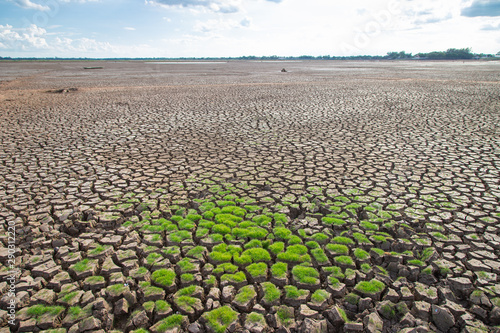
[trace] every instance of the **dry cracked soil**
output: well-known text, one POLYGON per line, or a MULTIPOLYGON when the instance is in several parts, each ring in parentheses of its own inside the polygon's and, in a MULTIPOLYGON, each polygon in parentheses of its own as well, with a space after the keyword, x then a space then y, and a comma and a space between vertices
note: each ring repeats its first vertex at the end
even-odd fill
POLYGON ((288 62, 60 62, 0 62, 0 276, 0 332, 246 332, 499 332, 500 318, 500 175, 500 62, 348 62, 320 61, 288 62))

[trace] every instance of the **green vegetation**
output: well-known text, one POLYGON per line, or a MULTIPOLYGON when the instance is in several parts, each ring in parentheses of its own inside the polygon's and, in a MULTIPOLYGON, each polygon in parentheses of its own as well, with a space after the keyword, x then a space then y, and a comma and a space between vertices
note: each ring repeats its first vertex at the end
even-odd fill
POLYGON ((88 270, 91 269, 91 264, 95 261, 91 261, 90 259, 84 259, 73 265, 72 266, 73 270, 80 273, 88 270))
POLYGON ((234 272, 238 271, 238 267, 230 263, 225 263, 218 265, 213 271, 214 274, 219 275, 220 275, 224 273, 236 273, 234 272))
POLYGON ((247 316, 246 321, 247 321, 251 323, 261 323, 264 327, 266 323, 264 316, 261 314, 256 312, 252 312, 247 316))
POLYGON ((253 277, 266 276, 267 276, 267 271, 268 267, 267 264, 261 262, 259 263, 254 263, 246 267, 247 272, 253 277))
POLYGON ((288 269, 288 264, 287 264, 283 262, 277 262, 277 263, 271 266, 271 275, 277 278, 286 278, 288 269))
POLYGON ((352 258, 348 256, 339 256, 334 258, 334 261, 336 264, 348 266, 355 266, 355 264, 352 258))
POLYGON ((364 250, 360 249, 361 248, 356 248, 353 253, 356 258, 360 260, 365 260, 369 258, 370 257, 369 253, 364 250))
POLYGON ((272 303, 280 299, 281 295, 281 292, 273 283, 269 282, 264 282, 261 284, 264 295, 263 298, 264 302, 272 303))
POLYGON ((323 223, 327 225, 332 225, 341 226, 347 223, 347 222, 343 220, 338 218, 328 217, 323 217, 322 220, 323 223))
POLYGON ((165 332, 175 327, 179 327, 180 329, 183 324, 183 323, 187 322, 187 318, 186 317, 179 314, 174 314, 165 318, 160 321, 160 325, 158 326, 157 331, 160 333, 165 332))
POLYGON ((362 281, 357 284, 354 288, 354 290, 363 294, 368 294, 373 295, 378 294, 384 291, 385 287, 384 283, 378 280, 374 279, 373 279, 369 281, 362 281))
POLYGON ((258 295, 257 294, 253 286, 249 285, 240 288, 234 300, 239 303, 243 304, 256 297, 258 295))
POLYGON ((290 308, 286 306, 280 306, 277 311, 277 316, 280 322, 285 326, 289 326, 294 320, 294 315, 293 308, 290 308))
POLYGON ((311 299, 312 301, 317 303, 321 303, 330 298, 330 293, 329 293, 325 290, 321 289, 317 289, 311 296, 311 299))
POLYGON ((360 296, 355 294, 351 292, 344 297, 344 301, 352 305, 357 305, 360 299, 360 296))
POLYGON ((156 270, 152 275, 152 279, 156 284, 167 287, 172 286, 175 282, 176 275, 173 269, 161 269, 160 270, 156 270))
POLYGON ((347 245, 354 245, 354 241, 351 239, 347 237, 339 236, 337 236, 332 239, 332 241, 333 243, 347 245))
POLYGON ((291 285, 286 285, 285 287, 284 285, 285 294, 286 298, 293 299, 298 299, 298 298, 308 294, 310 292, 307 290, 299 289, 295 286, 291 285))
POLYGON ((237 283, 239 283, 245 281, 246 281, 246 277, 244 273, 240 271, 241 272, 239 272, 232 274, 223 274, 221 277, 221 282, 226 281, 237 283))
POLYGON ((311 267, 306 267, 297 265, 293 267, 292 272, 293 275, 295 280, 301 283, 314 285, 315 284, 319 283, 319 272, 315 269, 311 267))
POLYGON ((238 318, 238 313, 233 310, 227 306, 221 307, 206 313, 203 315, 207 321, 207 325, 216 333, 224 333, 227 327, 238 318))
POLYGON ((285 247, 285 245, 283 242, 279 241, 280 242, 276 242, 268 246, 268 250, 275 254, 276 255, 283 252, 285 247))
POLYGON ((318 263, 319 264, 324 264, 329 263, 328 257, 325 254, 323 250, 324 249, 318 248, 311 250, 311 253, 315 259, 318 263))
POLYGON ((30 316, 36 318, 40 317, 48 313, 52 315, 56 316, 63 312, 65 308, 61 306, 46 306, 42 305, 38 304, 40 305, 34 305, 28 308, 26 313, 30 316))
POLYGON ((347 246, 340 244, 327 244, 325 248, 329 251, 334 253, 335 254, 342 254, 340 255, 348 254, 349 252, 349 250, 347 246))
POLYGON ((307 247, 303 245, 299 244, 294 244, 296 245, 291 245, 287 247, 286 252, 279 253, 277 256, 278 260, 289 262, 299 262, 297 263, 306 262, 310 262, 310 256, 306 253, 308 253, 307 247))

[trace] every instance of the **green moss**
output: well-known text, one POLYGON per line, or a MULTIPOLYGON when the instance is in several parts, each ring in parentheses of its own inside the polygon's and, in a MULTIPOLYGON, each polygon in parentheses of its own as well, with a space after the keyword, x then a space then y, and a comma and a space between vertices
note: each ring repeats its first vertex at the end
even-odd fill
POLYGON ((379 229, 378 225, 375 224, 368 221, 361 221, 360 224, 361 227, 366 230, 371 230, 375 231, 379 229))
POLYGON ((301 238, 296 235, 294 235, 290 237, 287 243, 288 245, 292 245, 301 244, 303 243, 301 238))
POLYGON ((317 289, 311 296, 311 300, 317 303, 321 303, 330 298, 330 294, 325 290, 321 289, 317 289))
POLYGON ((179 314, 174 314, 165 318, 160 321, 160 325, 158 326, 157 331, 160 333, 162 333, 175 327, 179 327, 179 329, 185 320, 186 320, 185 317, 179 314))
POLYGON ((347 237, 339 236, 332 238, 332 242, 337 243, 335 244, 353 245, 354 245, 354 241, 351 239, 347 237))
POLYGON ((281 292, 273 283, 269 282, 265 282, 261 284, 264 295, 263 298, 266 302, 271 303, 276 301, 280 299, 281 295, 281 292))
POLYGON ((322 220, 323 223, 327 225, 332 225, 341 226, 347 223, 347 222, 342 219, 330 217, 323 217, 322 220))
POLYGON ((178 222, 178 228, 181 230, 191 230, 195 228, 196 226, 196 225, 192 220, 186 219, 184 219, 178 222))
POLYGON ((281 262, 277 262, 277 263, 271 266, 271 272, 272 276, 274 276, 278 278, 284 278, 287 276, 288 266, 286 263, 281 262))
POLYGON ((359 303, 360 297, 361 296, 355 295, 357 294, 351 292, 344 297, 344 301, 352 305, 357 305, 359 303))
POLYGON ((373 279, 369 281, 362 281, 357 284, 353 289, 364 294, 374 294, 381 293, 385 288, 385 284, 382 282, 375 279, 373 279))
POLYGON ((215 216, 215 221, 220 224, 224 224, 232 228, 236 227, 238 223, 242 222, 242 218, 231 214, 218 214, 216 215, 215 216))
POLYGON ((365 260, 369 258, 370 257, 369 253, 359 248, 356 248, 353 253, 356 258, 360 260, 365 260))
POLYGON ((349 250, 347 246, 340 244, 327 244, 325 248, 330 251, 336 254, 341 254, 341 255, 350 253, 349 252, 349 250))
POLYGON ((251 323, 261 323, 264 327, 266 322, 264 316, 261 314, 256 312, 252 312, 247 316, 246 320, 251 323))
POLYGON ((231 233, 231 228, 228 226, 224 224, 215 224, 212 228, 212 232, 217 233, 224 235, 231 233))
POLYGON ((38 304, 40 305, 34 305, 28 308, 26 313, 30 316, 36 318, 43 316, 43 315, 48 313, 52 315, 56 316, 63 312, 65 308, 61 306, 46 306, 42 305, 38 304))
POLYGON ((238 269, 238 267, 230 263, 222 263, 224 264, 219 264, 213 271, 214 274, 233 273, 235 273, 238 269))
POLYGON ((178 296, 190 296, 196 291, 196 287, 195 285, 191 285, 191 286, 186 287, 179 290, 177 293, 178 296))
POLYGON ((324 249, 318 248, 311 250, 311 253, 315 259, 319 264, 324 264, 329 262, 328 258, 325 254, 323 250, 324 249))
POLYGON ((334 258, 334 262, 337 264, 339 264, 349 266, 355 266, 355 264, 352 258, 348 256, 338 256, 334 258))
POLYGON ((322 243, 324 243, 329 240, 329 238, 326 234, 322 233, 316 233, 312 235, 311 238, 312 239, 317 242, 322 243))
POLYGON ((80 273, 88 270, 91 269, 90 265, 91 261, 88 259, 84 259, 80 261, 72 266, 72 267, 75 271, 80 273))
POLYGON ((216 333, 224 333, 227 327, 238 318, 238 313, 233 310, 227 306, 221 307, 206 313, 204 315, 207 321, 207 325, 216 333))
POLYGON ((273 229, 273 233, 278 240, 288 240, 292 236, 292 232, 288 229, 283 227, 278 227, 273 229))
POLYGON ((238 283, 245 281, 246 281, 246 277, 244 273, 240 271, 234 274, 225 274, 221 276, 221 281, 226 281, 238 283))
POLYGON ((256 297, 257 295, 253 287, 253 286, 248 285, 239 289, 238 293, 235 297, 235 301, 241 304, 243 304, 256 297))
POLYGON ((361 264, 360 268, 363 273, 367 274, 371 271, 371 267, 368 263, 365 263, 361 264))
POLYGON ((308 294, 309 293, 307 290, 299 289, 295 286, 290 285, 286 285, 285 287, 284 285, 285 294, 286 298, 293 299, 298 299, 298 298, 308 294))
POLYGON ((304 244, 310 249, 316 249, 320 247, 318 243, 315 241, 308 241, 304 244))
POLYGON ((363 234, 356 232, 354 233, 353 234, 353 238, 356 239, 357 242, 361 244, 364 243, 370 243, 369 239, 363 234))
POLYGON ((265 263, 259 262, 261 263, 255 263, 248 266, 246 268, 247 271, 252 277, 265 276, 267 275, 267 266, 265 263))
POLYGON ((283 252, 285 247, 285 244, 282 242, 276 242, 268 246, 268 250, 275 254, 276 255, 283 252))
POLYGON ((163 312, 168 310, 171 309, 171 305, 165 301, 163 300, 157 300, 155 303, 155 307, 157 311, 159 311, 163 312))
POLYGON ((416 259, 412 260, 410 260, 409 259, 408 264, 416 266, 420 266, 421 267, 425 266, 425 263, 423 261, 416 259))
POLYGON ((312 284, 310 285, 317 284, 319 281, 319 272, 315 269, 311 267, 306 267, 297 265, 293 267, 292 272, 293 275, 295 280, 301 283, 308 284, 312 284))
POLYGON ((284 326, 288 326, 293 322, 294 318, 293 308, 291 308, 284 306, 280 306, 277 311, 277 316, 279 320, 284 326))
POLYGON ((255 239, 250 240, 252 241, 247 242, 244 246, 245 249, 254 248, 262 248, 263 246, 263 245, 262 241, 255 239))
POLYGON ((168 287, 174 284, 176 276, 175 272, 171 269, 159 269, 161 270, 156 270, 152 275, 152 280, 159 285, 168 287))
POLYGON ((268 262, 272 259, 268 251, 262 248, 252 248, 244 251, 241 255, 241 257, 245 257, 250 258, 252 263, 261 262, 268 262))

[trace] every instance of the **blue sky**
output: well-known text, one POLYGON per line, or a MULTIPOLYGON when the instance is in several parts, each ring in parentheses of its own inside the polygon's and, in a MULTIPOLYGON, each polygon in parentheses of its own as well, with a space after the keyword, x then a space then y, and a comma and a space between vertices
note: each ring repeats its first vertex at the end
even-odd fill
POLYGON ((0 56, 26 57, 203 57, 262 55, 297 56, 302 55, 357 55, 362 54, 383 55, 390 51, 425 52, 450 48, 471 47, 474 52, 495 53, 500 52, 500 0, 353 0, 349 1, 315 0, 306 1, 294 0, 0 0, 0 56))

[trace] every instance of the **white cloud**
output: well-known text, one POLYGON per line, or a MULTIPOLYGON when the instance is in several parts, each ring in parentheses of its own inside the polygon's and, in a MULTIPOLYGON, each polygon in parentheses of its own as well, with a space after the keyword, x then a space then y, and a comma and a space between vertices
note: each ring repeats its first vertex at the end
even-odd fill
POLYGON ((125 27, 122 29, 130 31, 134 31, 137 30, 133 27, 125 27))
POLYGON ((240 11, 242 6, 242 0, 146 0, 146 4, 154 5, 158 5, 162 7, 169 8, 195 8, 214 12, 227 13, 234 13, 240 11))
POLYGON ((32 9, 36 10, 47 11, 51 9, 48 6, 44 6, 33 2, 30 0, 14 0, 14 1, 19 7, 27 9, 32 9))
POLYGON ((0 25, 0 41, 3 49, 18 49, 22 50, 39 49, 49 48, 45 38, 46 30, 38 27, 33 24, 26 28, 16 29, 9 25, 0 25))
POLYGON ((201 32, 205 33, 210 32, 217 32, 229 30, 236 28, 247 27, 250 25, 250 21, 248 18, 244 18, 244 19, 240 21, 232 20, 214 19, 203 21, 199 21, 194 25, 193 30, 196 32, 201 32))

